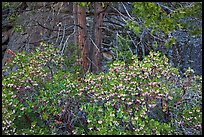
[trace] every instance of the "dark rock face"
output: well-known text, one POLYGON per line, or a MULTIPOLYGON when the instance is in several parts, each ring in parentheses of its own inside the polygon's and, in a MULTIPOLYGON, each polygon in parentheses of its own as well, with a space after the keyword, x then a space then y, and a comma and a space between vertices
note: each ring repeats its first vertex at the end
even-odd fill
MULTIPOLYGON (((74 43, 74 39, 73 35, 69 36, 74 30, 74 20, 72 12, 72 2, 26 2, 26 4, 17 17, 16 23, 22 27, 22 31, 18 32, 14 30, 14 23, 10 22, 7 17, 12 13, 8 9, 2 12, 3 16, 2 17, 2 67, 5 63, 5 59, 11 56, 6 52, 6 49, 10 49, 15 52, 25 51, 29 53, 34 50, 36 46, 39 46, 39 43, 45 41, 54 44, 56 48, 59 48, 60 50, 65 47, 70 43, 74 43)), ((169 56, 174 56, 170 59, 174 65, 179 67, 182 72, 188 67, 194 69, 195 73, 201 75, 202 73, 202 42, 201 38, 192 37, 181 31, 177 31, 173 35, 177 37, 176 46, 173 46, 168 52, 169 56)), ((102 48, 116 48, 118 45, 117 37, 118 38, 117 34, 126 34, 131 35, 133 39, 130 40, 130 44, 132 44, 134 54, 138 54, 144 56, 143 50, 147 50, 146 45, 141 46, 139 43, 140 36, 136 36, 129 31, 125 26, 125 20, 129 19, 125 17, 121 17, 119 13, 112 8, 106 9, 110 12, 104 16, 103 29, 103 37, 102 48)), ((88 37, 91 37, 92 35, 93 15, 88 15, 87 17, 88 37)), ((126 12, 123 7, 123 5, 118 6, 116 3, 112 5, 122 13, 126 12)), ((147 36, 145 41, 149 44, 152 44, 147 36)), ((131 3, 128 2, 124 5, 131 7, 131 3)), ((131 8, 127 8, 130 12, 131 8)), ((88 38, 89 43, 90 39, 88 38)))
MULTIPOLYGON (((17 24, 19 24, 23 29, 22 31, 18 32, 10 29, 3 32, 2 39, 2 44, 5 45, 2 51, 4 55, 2 61, 2 65, 6 64, 5 63, 5 58, 10 57, 10 55, 4 51, 7 49, 10 49, 15 52, 18 52, 25 51, 29 53, 34 50, 36 46, 39 46, 40 42, 42 42, 46 41, 55 45, 56 45, 56 47, 60 49, 61 48, 66 40, 67 36, 71 34, 74 28, 69 26, 73 25, 73 21, 72 17, 68 14, 63 13, 56 13, 52 14, 52 10, 50 10, 52 3, 48 4, 47 7, 42 6, 42 5, 40 7, 40 4, 44 4, 39 2, 39 4, 33 3, 31 4, 27 7, 26 11, 22 12, 17 18, 17 24), (64 28, 63 27, 59 28, 59 23, 63 24, 64 28), (63 29, 67 29, 65 33, 64 34, 63 29), (57 33, 60 28, 60 34, 57 33), (30 9, 36 9, 31 11, 30 9), (11 31, 13 32, 11 36, 11 31), (64 35, 63 39, 62 35, 64 35), (57 46, 61 46, 61 47, 57 47, 57 46)), ((64 9, 68 9, 70 10, 70 5, 64 5, 64 9)), ((73 42, 73 38, 69 38, 69 42, 73 42)), ((52 8, 55 8, 60 5, 54 5, 57 6, 52 8)), ((69 11, 65 10, 64 12, 68 12, 69 11)))
POLYGON ((202 75, 202 39, 200 38, 189 36, 186 32, 178 31, 173 34, 177 39, 176 42, 177 43, 175 47, 174 45, 172 48, 173 54, 173 61, 174 65, 179 67, 181 71, 182 72, 183 72, 189 67, 191 67, 195 72, 195 74, 202 75))

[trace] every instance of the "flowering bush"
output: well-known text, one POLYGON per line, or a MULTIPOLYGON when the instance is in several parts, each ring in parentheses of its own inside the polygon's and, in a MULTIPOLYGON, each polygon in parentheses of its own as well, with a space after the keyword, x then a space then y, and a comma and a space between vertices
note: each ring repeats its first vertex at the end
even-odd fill
POLYGON ((151 52, 143 61, 138 61, 138 59, 133 56, 133 63, 128 66, 123 62, 119 61, 114 62, 110 67, 109 73, 106 74, 102 73, 98 75, 90 74, 86 77, 84 85, 79 95, 82 98, 87 100, 83 102, 89 102, 89 104, 85 104, 82 108, 87 114, 87 119, 89 132, 87 134, 199 134, 201 130, 201 90, 201 77, 197 77, 192 75, 190 76, 186 74, 186 78, 181 79, 177 69, 168 64, 168 58, 158 53, 151 52), (179 121, 184 123, 182 129, 177 127, 179 121), (189 85, 185 85, 185 80, 189 79, 189 85), (195 119, 189 123, 187 119, 188 119, 195 119), (194 99, 190 97, 194 95, 194 99), (189 132, 188 128, 192 128, 189 132), (183 130, 187 131, 184 133, 183 130))
MULTIPOLYGON (((72 82, 74 77, 69 73, 64 73, 63 68, 63 58, 59 55, 59 51, 55 50, 52 46, 44 43, 35 50, 37 51, 27 55, 24 53, 18 53, 8 62, 3 70, 4 74, 2 84, 3 88, 2 99, 2 107, 3 123, 2 128, 3 134, 50 134, 51 130, 54 126, 54 118, 62 111, 65 104, 74 91, 76 90, 72 90, 72 87, 76 86, 77 83, 73 84, 72 82), (15 68, 15 70, 12 69, 15 68)), ((9 50, 10 53, 15 54, 9 50)))
POLYGON ((101 73, 97 75, 90 73, 82 81, 79 75, 79 71, 73 74, 63 70, 64 60, 52 46, 53 45, 43 44, 35 50, 37 51, 27 55, 24 53, 15 53, 8 51, 13 56, 3 69, 3 78, 2 85, 3 89, 2 96, 2 113, 3 117, 2 128, 3 134, 86 134, 90 135, 103 134, 146 134, 154 134, 158 135, 175 134, 202 134, 201 117, 202 113, 201 109, 202 103, 202 89, 201 85, 202 81, 201 77, 193 75, 193 71, 189 68, 186 72, 184 78, 181 78, 177 69, 168 64, 168 59, 157 52, 152 52, 140 62, 136 56, 132 57, 131 63, 127 65, 122 61, 116 61, 111 64, 108 73, 101 73))

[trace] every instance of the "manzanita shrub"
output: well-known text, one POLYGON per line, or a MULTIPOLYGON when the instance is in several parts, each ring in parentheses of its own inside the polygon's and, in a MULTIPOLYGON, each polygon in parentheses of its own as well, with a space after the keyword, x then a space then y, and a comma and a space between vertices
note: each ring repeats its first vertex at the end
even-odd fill
POLYGON ((53 46, 42 42, 40 47, 36 48, 36 51, 31 53, 27 55, 24 52, 16 54, 10 50, 8 51, 13 57, 7 63, 3 69, 3 74, 2 89, 3 89, 2 96, 2 116, 3 114, 2 130, 3 134, 51 134, 55 126, 56 118, 64 109, 65 104, 72 98, 73 99, 72 93, 78 93, 74 90, 77 86, 77 82, 73 83, 75 77, 69 73, 65 73, 63 70, 64 60, 60 54, 58 50, 54 49, 53 46))
MULTIPOLYGON (((192 70, 188 69, 184 78, 180 78, 178 71, 178 69, 168 64, 168 58, 162 55, 158 52, 149 52, 151 53, 140 62, 134 55, 131 65, 128 65, 121 61, 113 62, 107 74, 101 73, 98 75, 90 74, 86 77, 84 85, 79 94, 80 98, 86 99, 83 101, 87 103, 82 106, 82 110, 87 113, 87 123, 88 132, 82 132, 85 134, 91 134, 95 135, 100 134, 144 134, 142 135, 151 134, 163 135, 170 134, 201 134, 201 120, 202 113, 201 109, 202 103, 202 89, 201 84, 202 80, 201 77, 194 76, 192 70)), ((76 134, 79 130, 81 135, 81 130, 77 129, 76 134)))
POLYGON ((133 56, 129 64, 121 61, 116 61, 111 64, 108 73, 101 73, 97 75, 90 73, 82 80, 78 71, 75 75, 64 70, 63 66, 64 60, 57 50, 48 44, 42 43, 40 47, 34 52, 27 55, 24 53, 14 53, 9 51, 13 57, 9 61, 3 69, 2 94, 2 130, 3 134, 81 134, 92 135, 107 134, 111 135, 140 134, 144 135, 153 134, 157 135, 178 134, 202 134, 202 128, 201 124, 202 120, 202 89, 201 85, 202 81, 201 77, 195 76, 190 68, 186 71, 184 79, 179 76, 178 69, 168 64, 168 59, 157 52, 152 52, 140 62, 136 56, 133 56))

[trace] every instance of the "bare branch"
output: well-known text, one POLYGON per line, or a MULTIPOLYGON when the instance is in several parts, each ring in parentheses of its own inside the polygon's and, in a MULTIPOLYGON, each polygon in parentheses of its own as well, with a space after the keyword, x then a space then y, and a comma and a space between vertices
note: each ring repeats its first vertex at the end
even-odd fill
POLYGON ((73 33, 70 34, 67 38, 64 44, 62 49, 61 54, 63 54, 63 52, 66 46, 67 42, 71 35, 72 35, 77 31, 74 29, 73 33))
POLYGON ((61 45, 64 39, 65 33, 65 25, 63 31, 63 36, 60 43, 59 47, 61 47, 61 45))
POLYGON ((168 10, 169 12, 173 12, 173 10, 168 7, 163 5, 158 2, 156 4, 161 7, 168 10))
MULTIPOLYGON (((160 38, 156 36, 155 36, 149 32, 147 33, 149 34, 154 38, 159 40, 163 42, 167 42, 164 40, 163 40, 160 38)), ((148 28, 148 30, 149 30, 149 29, 148 28)))
POLYGON ((60 22, 58 25, 59 26, 58 35, 56 40, 56 44, 59 38, 61 26, 60 22))
POLYGON ((121 12, 116 9, 116 8, 112 7, 116 11, 120 14, 123 21, 126 22, 126 20, 124 18, 126 18, 127 16, 123 15, 121 12), (123 17, 125 17, 123 18, 123 17))
POLYGON ((115 8, 113 6, 112 8, 120 14, 122 19, 126 24, 127 20, 128 19, 124 19, 127 18, 131 20, 133 20, 136 24, 141 25, 137 22, 135 21, 134 20, 129 14, 128 17, 123 14, 115 8), (130 16, 130 17, 129 18, 129 16, 130 16), (123 19, 123 17, 124 17, 124 18, 123 19))
POLYGON ((110 29, 106 27, 99 27, 100 29, 104 29, 109 31, 110 32, 114 33, 115 32, 110 29))
POLYGON ((110 47, 111 44, 112 46, 112 40, 111 43, 107 44, 106 43, 102 43, 102 45, 104 45, 110 47))
POLYGON ((93 62, 91 60, 88 56, 87 58, 98 70, 98 66, 95 66, 97 65, 93 62))
POLYGON ((99 52, 100 50, 92 39, 93 38, 89 37, 91 41, 98 50, 99 52))
POLYGON ((123 7, 125 10, 130 19, 134 20, 133 17, 131 17, 128 11, 123 3, 124 2, 121 2, 123 7))
POLYGON ((133 43, 133 44, 137 50, 137 47, 134 41, 129 33, 128 34, 128 35, 133 43))

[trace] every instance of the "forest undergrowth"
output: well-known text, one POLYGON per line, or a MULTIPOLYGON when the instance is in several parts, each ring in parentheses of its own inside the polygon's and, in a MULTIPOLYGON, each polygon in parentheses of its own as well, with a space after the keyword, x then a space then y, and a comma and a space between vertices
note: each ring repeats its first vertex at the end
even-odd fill
POLYGON ((28 54, 24 52, 16 53, 10 50, 6 50, 12 57, 7 59, 7 63, 3 69, 2 92, 2 133, 8 135, 36 134, 40 135, 45 134, 50 134, 105 135, 163 135, 202 135, 202 76, 195 76, 193 70, 189 68, 185 73, 184 77, 179 76, 178 68, 169 65, 167 57, 159 52, 151 52, 141 61, 138 60, 137 56, 133 55, 128 65, 123 61, 114 61, 110 64, 108 73, 102 73, 96 74, 88 73, 84 79, 78 66, 73 66, 75 71, 67 71, 64 58, 60 55, 58 50, 54 49, 51 45, 43 43, 35 52, 28 54))

